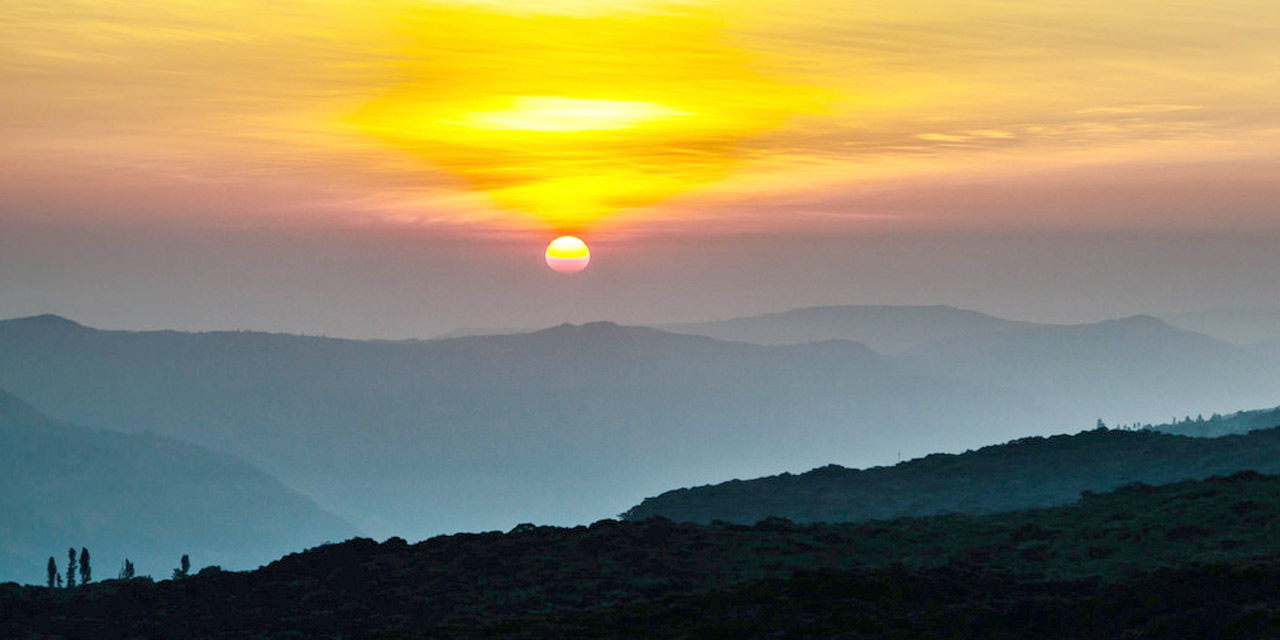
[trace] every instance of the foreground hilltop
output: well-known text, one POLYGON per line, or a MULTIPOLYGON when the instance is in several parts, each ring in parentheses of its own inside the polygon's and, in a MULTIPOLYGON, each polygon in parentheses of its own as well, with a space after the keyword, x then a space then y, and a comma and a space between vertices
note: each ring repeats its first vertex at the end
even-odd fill
POLYGON ((631 521, 660 516, 677 521, 753 523, 773 515, 801 522, 867 520, 951 512, 986 513, 1071 503, 1084 491, 1107 491, 1131 482, 1163 483, 1249 470, 1280 474, 1280 416, 1270 412, 1248 413, 1247 419, 1274 419, 1273 428, 1212 439, 1186 437, 1149 430, 1131 431, 1099 429, 1072 435, 1025 438, 960 454, 936 454, 892 466, 860 470, 831 465, 797 475, 788 474, 670 491, 646 500, 622 515, 631 521))
POLYGON ((1249 473, 1157 487, 1133 485, 1109 494, 1092 494, 1071 506, 984 516, 944 516, 863 523, 799 525, 775 518, 753 526, 677 524, 660 518, 637 523, 608 521, 570 529, 523 525, 508 533, 450 535, 415 544, 355 540, 291 555, 254 572, 236 573, 208 570, 185 580, 109 582, 71 591, 9 585, 0 589, 0 636, 19 638, 73 636, 106 639, 141 637, 226 638, 496 638, 771 637, 786 630, 793 637, 880 637, 893 628, 917 637, 948 629, 947 637, 1101 637, 1124 630, 1155 638, 1180 616, 1236 638, 1262 638, 1280 609, 1280 478, 1249 473))

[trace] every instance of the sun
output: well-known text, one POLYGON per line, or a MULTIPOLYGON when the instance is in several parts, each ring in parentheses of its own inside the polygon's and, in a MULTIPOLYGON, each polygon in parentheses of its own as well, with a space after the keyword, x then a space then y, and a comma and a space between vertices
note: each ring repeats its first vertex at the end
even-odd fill
POLYGON ((561 236, 552 241, 546 248, 545 259, 548 266, 555 272, 565 274, 578 273, 586 268, 590 260, 590 252, 585 242, 575 236, 561 236))

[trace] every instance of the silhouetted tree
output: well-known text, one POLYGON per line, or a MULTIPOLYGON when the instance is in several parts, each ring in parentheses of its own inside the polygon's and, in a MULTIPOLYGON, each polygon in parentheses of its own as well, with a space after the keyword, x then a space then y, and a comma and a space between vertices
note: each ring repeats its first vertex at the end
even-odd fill
POLYGON ((48 588, 54 588, 58 578, 58 569, 54 558, 51 556, 48 561, 47 569, 48 577, 48 588))
POLYGON ((91 576, 90 555, 87 549, 82 547, 79 560, 80 584, 83 586, 88 584, 91 580, 91 576))
POLYGON ((56 573, 55 576, 56 576, 57 588, 61 588, 63 584, 62 576, 61 573, 56 573))
POLYGON ((190 568, 190 562, 188 554, 184 554, 181 558, 179 568, 174 569, 173 576, 174 579, 182 579, 188 577, 190 568))
POLYGON ((74 548, 69 548, 68 553, 68 563, 66 571, 66 587, 69 589, 75 587, 75 578, 77 565, 76 552, 74 548))
POLYGON ((135 576, 135 569, 133 564, 127 557, 117 577, 121 580, 132 580, 135 576))

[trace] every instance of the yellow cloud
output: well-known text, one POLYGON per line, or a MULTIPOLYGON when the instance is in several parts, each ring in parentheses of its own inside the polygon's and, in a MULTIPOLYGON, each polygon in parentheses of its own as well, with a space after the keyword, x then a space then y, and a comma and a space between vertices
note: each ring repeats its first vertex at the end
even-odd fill
POLYGON ((1280 134, 1280 88, 1271 79, 1280 49, 1280 5, 1272 0, 1197 0, 1174 4, 1143 0, 953 0, 137 0, 13 0, 0 23, 0 196, 46 179, 48 193, 82 193, 86 201, 120 195, 91 193, 84 184, 134 185, 141 201, 155 182, 239 182, 270 191, 285 183, 295 191, 263 201, 292 201, 310 189, 352 217, 382 213, 482 225, 549 226, 568 233, 604 220, 649 221, 672 197, 700 191, 749 198, 763 189, 809 190, 821 185, 963 170, 979 165, 1009 174, 1037 165, 1233 155, 1275 156, 1280 134), (88 167, 74 189, 65 188, 73 167, 88 167))
POLYGON ((532 215, 565 232, 578 230, 622 209, 648 205, 723 177, 741 159, 740 144, 754 135, 780 126, 788 117, 818 110, 820 92, 774 79, 761 72, 747 52, 726 42, 715 15, 697 10, 658 12, 637 17, 630 13, 513 15, 509 13, 464 11, 437 5, 423 8, 406 20, 404 81, 363 106, 349 120, 357 130, 420 157, 426 166, 441 169, 490 196, 498 207, 532 215))

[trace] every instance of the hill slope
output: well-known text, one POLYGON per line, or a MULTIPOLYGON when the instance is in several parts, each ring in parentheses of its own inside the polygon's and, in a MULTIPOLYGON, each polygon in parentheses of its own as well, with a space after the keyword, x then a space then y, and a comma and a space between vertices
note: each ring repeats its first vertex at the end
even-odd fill
MULTIPOLYGON (((251 573, 208 572, 182 581, 111 583, 74 591, 0 588, 0 634, 10 637, 46 637, 69 634, 106 639, 138 637, 231 638, 350 638, 382 632, 392 637, 451 638, 673 637, 650 631, 675 628, 694 637, 763 637, 761 627, 793 637, 885 637, 885 624, 907 626, 938 615, 964 625, 967 634, 946 637, 1110 637, 1115 630, 1155 624, 1175 609, 1209 608, 1199 621, 1245 630, 1242 603, 1274 605, 1280 573, 1272 559, 1280 548, 1280 478, 1247 473, 1159 487, 1134 485, 1110 494, 1091 495, 1072 506, 978 517, 946 516, 855 524, 798 525, 770 520, 753 527, 680 525, 660 519, 637 523, 602 522, 572 529, 524 526, 510 532, 441 537, 416 544, 355 540, 293 555, 251 573), (1070 621, 1104 633, 1054 634, 1052 620, 1070 621), (1184 579, 1193 577, 1210 590, 1189 589, 1184 579), (762 617, 765 602, 780 608, 762 617)), ((1270 637, 1237 633, 1226 637, 1270 637)))
POLYGON ((1150 431, 1099 430, 1047 438, 1028 438, 957 455, 937 454, 893 466, 858 470, 832 465, 796 475, 791 474, 670 491, 642 502, 623 516, 637 521, 656 516, 702 523, 718 520, 749 524, 774 515, 801 522, 854 521, 945 513, 987 513, 1071 503, 1084 491, 1106 491, 1132 482, 1163 483, 1248 470, 1280 474, 1280 427, 1276 428, 1214 439, 1191 438, 1150 431))
POLYGON ((89 548, 97 579, 114 577, 125 557, 132 559, 140 573, 166 576, 183 554, 190 554, 195 562, 240 568, 254 567, 292 549, 352 536, 352 527, 258 469, 222 454, 150 434, 131 435, 70 425, 52 420, 7 392, 0 390, 0 579, 44 583, 46 559, 52 555, 64 567, 67 547, 89 548))

